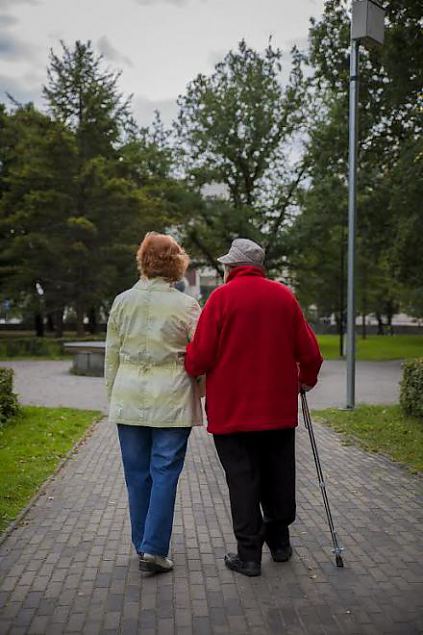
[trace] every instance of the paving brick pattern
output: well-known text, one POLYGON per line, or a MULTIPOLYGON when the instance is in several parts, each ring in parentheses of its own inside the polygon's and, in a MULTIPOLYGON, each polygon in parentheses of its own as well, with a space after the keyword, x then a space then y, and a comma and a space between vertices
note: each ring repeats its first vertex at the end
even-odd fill
POLYGON ((289 563, 277 564, 264 552, 262 577, 249 579, 226 570, 222 559, 226 550, 234 549, 226 486, 210 437, 203 428, 193 430, 186 465, 179 487, 172 547, 176 570, 158 577, 140 573, 130 543, 126 499, 115 428, 104 420, 48 486, 22 522, 0 546, 0 635, 82 633, 86 634, 211 635, 388 634, 412 635, 423 632, 423 603, 420 480, 384 458, 368 454, 356 448, 342 445, 334 432, 315 426, 336 527, 345 547, 345 569, 336 569, 306 430, 301 426, 298 432, 297 454, 298 474, 298 518, 291 532, 295 555, 289 563))

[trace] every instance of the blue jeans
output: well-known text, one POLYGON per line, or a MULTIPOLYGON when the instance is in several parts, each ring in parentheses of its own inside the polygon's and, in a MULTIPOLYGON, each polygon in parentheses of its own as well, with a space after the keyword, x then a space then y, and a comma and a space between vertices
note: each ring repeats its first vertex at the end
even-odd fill
POLYGON ((191 428, 157 428, 142 426, 118 424, 118 432, 129 502, 129 508, 132 531, 132 541, 138 553, 146 552, 154 555, 167 556, 173 523, 174 509, 178 481, 184 462, 188 439, 191 428))

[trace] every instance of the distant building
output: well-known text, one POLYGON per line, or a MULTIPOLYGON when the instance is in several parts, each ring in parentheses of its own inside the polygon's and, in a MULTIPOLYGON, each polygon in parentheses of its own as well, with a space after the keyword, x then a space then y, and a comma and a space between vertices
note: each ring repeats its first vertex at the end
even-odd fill
POLYGON ((211 268, 203 268, 199 269, 193 268, 189 268, 185 275, 184 279, 174 285, 178 290, 187 294, 203 303, 206 301, 212 291, 223 282, 222 278, 218 275, 216 271, 211 268))

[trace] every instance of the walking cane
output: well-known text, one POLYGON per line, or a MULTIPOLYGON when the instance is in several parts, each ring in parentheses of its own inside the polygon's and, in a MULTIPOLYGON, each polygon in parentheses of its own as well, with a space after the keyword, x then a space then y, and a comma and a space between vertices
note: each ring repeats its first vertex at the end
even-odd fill
POLYGON ((343 560, 341 554, 344 548, 339 545, 337 536, 335 530, 326 490, 323 474, 319 458, 318 451, 313 429, 311 417, 308 405, 305 391, 302 388, 300 392, 301 397, 303 417, 305 425, 308 431, 318 477, 328 521, 333 543, 333 553, 335 554, 336 564, 337 567, 343 567, 343 560))

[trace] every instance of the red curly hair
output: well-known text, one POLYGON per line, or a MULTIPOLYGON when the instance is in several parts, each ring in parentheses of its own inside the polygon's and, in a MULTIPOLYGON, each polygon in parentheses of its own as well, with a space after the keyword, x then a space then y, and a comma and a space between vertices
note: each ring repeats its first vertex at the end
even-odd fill
POLYGON ((148 278, 161 277, 165 279, 169 282, 175 282, 183 278, 190 261, 189 257, 180 245, 170 236, 153 232, 149 232, 145 236, 138 249, 136 257, 138 269, 141 274, 148 278))

